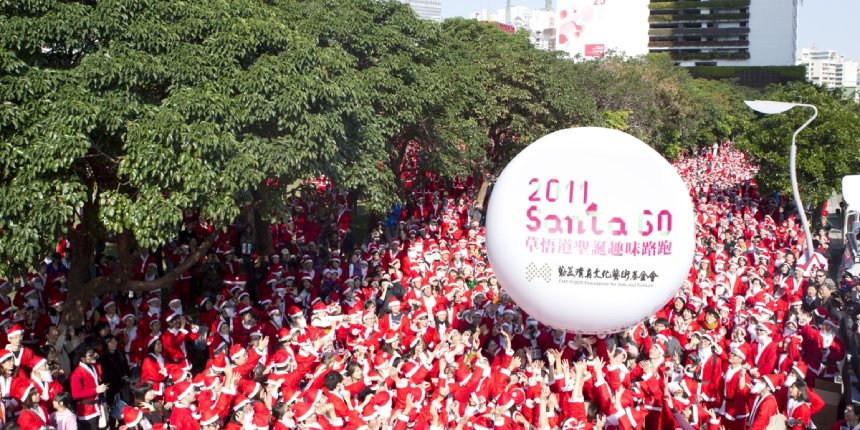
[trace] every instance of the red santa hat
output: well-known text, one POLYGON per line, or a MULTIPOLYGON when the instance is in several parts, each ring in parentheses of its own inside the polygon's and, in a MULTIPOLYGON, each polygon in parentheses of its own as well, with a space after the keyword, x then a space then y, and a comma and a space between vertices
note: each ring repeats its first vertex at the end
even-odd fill
POLYGON ((182 365, 178 364, 168 364, 167 366, 168 374, 172 381, 177 382, 182 381, 186 381, 188 374, 182 365))
POLYGON ((229 351, 230 359, 235 360, 247 353, 246 352, 245 349, 240 345, 237 344, 230 347, 229 351))
POLYGON ((289 354, 283 349, 278 349, 274 354, 272 358, 272 365, 276 368, 282 368, 286 366, 288 362, 289 358, 289 354))
POLYGON ((301 309, 297 306, 290 306, 288 309, 288 316, 292 318, 296 318, 300 317, 304 315, 301 309))
POLYGON ((21 325, 17 324, 13 324, 9 329, 7 333, 7 338, 12 336, 19 335, 23 335, 24 331, 21 325))
POLYGON ((206 375, 202 373, 198 373, 198 374, 194 376, 191 380, 192 384, 196 387, 199 388, 203 388, 206 384, 206 380, 207 376, 206 375))
POLYGON ((138 408, 126 406, 122 408, 122 412, 123 420, 126 426, 130 428, 138 425, 145 415, 138 408))
POLYGON ((293 405, 293 411, 294 419, 298 422, 302 422, 310 418, 313 413, 314 413, 313 404, 306 402, 301 402, 293 405))
POLYGON ((13 352, 3 349, 1 350, 0 351, 0 363, 1 363, 9 359, 13 359, 15 357, 13 352))
POLYGON ((518 387, 511 390, 510 393, 511 397, 516 405, 521 406, 525 401, 526 395, 525 391, 521 388, 518 387))
POLYGON ((369 421, 377 417, 380 411, 379 408, 371 404, 367 404, 362 411, 362 420, 369 421))
POLYGON ((771 392, 775 392, 777 387, 782 386, 784 379, 784 375, 772 374, 770 375, 765 375, 762 379, 765 385, 768 386, 771 392))
POLYGON ((182 399, 190 395, 194 394, 194 390, 195 388, 190 382, 186 381, 181 381, 173 386, 173 392, 177 394, 175 397, 177 401, 182 399))
POLYGON ((216 372, 221 372, 225 370, 226 366, 226 358, 224 354, 220 353, 215 356, 212 361, 211 369, 216 372))
POLYGON ((20 384, 16 387, 15 394, 15 398, 21 402, 25 402, 27 398, 28 398, 36 391, 36 387, 29 381, 25 382, 20 384))
POLYGON ((245 407, 247 405, 251 403, 251 402, 245 395, 241 394, 240 394, 235 398, 234 402, 233 411, 238 411, 245 407))
POLYGON ((64 304, 64 300, 60 294, 53 294, 49 296, 48 301, 49 306, 53 307, 58 306, 60 306, 64 304))
POLYGON ((802 361, 796 361, 792 366, 791 370, 795 371, 796 372, 800 375, 800 378, 805 378, 807 374, 808 368, 808 366, 802 361))
POLYGON ((506 392, 501 394, 496 404, 504 411, 508 410, 516 404, 511 394, 506 392))
POLYGON ((314 313, 321 312, 326 312, 327 308, 325 304, 322 301, 318 301, 313 305, 312 310, 314 313))
MULTIPOLYGON (((202 379, 202 381, 200 385, 199 385, 201 389, 212 390, 215 386, 216 382, 218 382, 218 378, 214 376, 210 375, 205 375, 202 379)), ((198 375, 203 375, 203 373, 202 373, 198 375)))
POLYGON ((208 297, 202 296, 196 300, 196 304, 199 308, 203 308, 206 302, 211 302, 211 301, 208 297))
POLYGON ((270 415, 267 413, 255 413, 252 420, 252 425, 258 430, 269 430, 270 426, 270 415))
POLYGON ((731 350, 731 354, 733 354, 744 360, 749 356, 750 352, 749 346, 746 344, 741 344, 731 350))
POLYGON ((213 411, 209 409, 205 409, 201 411, 200 422, 201 426, 205 426, 212 425, 216 423, 220 417, 213 411))
POLYGON ((242 315, 247 312, 251 312, 251 308, 250 306, 243 303, 240 303, 236 305, 236 314, 238 315, 242 315))
POLYGON ((251 399, 255 397, 260 391, 261 385, 255 381, 245 379, 240 382, 239 391, 248 398, 251 399))
POLYGON ((397 337, 397 332, 393 331, 392 331, 385 333, 383 337, 383 341, 387 344, 392 343, 397 340, 398 336, 397 337))

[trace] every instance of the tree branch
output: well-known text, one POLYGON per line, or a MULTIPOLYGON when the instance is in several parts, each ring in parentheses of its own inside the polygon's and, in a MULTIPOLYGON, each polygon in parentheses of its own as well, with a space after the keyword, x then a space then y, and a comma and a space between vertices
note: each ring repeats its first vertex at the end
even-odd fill
POLYGON ((196 250, 190 254, 176 267, 162 277, 152 282, 138 281, 128 281, 122 290, 127 291, 147 291, 169 287, 184 272, 188 270, 200 261, 203 255, 207 253, 209 249, 214 243, 218 235, 218 231, 216 230, 208 236, 196 250))

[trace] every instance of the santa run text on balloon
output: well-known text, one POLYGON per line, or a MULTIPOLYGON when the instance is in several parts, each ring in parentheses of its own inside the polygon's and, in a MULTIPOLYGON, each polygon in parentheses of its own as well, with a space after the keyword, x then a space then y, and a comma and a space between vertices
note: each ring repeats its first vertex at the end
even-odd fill
MULTIPOLYGON (((565 181, 562 187, 562 181, 555 178, 549 179, 545 183, 539 178, 531 178, 529 184, 532 191, 528 198, 529 202, 548 203, 565 203, 571 205, 577 205, 581 195, 582 206, 586 206, 584 218, 579 215, 550 213, 541 217, 541 210, 535 203, 526 210, 526 216, 529 222, 526 227, 532 232, 540 231, 542 227, 546 228, 548 233, 559 234, 575 234, 582 235, 590 232, 598 236, 604 234, 607 230, 611 230, 613 236, 628 236, 627 224, 622 217, 612 217, 607 222, 599 216, 597 202, 589 203, 588 195, 589 189, 589 181, 584 181, 577 187, 574 180, 565 181), (560 201, 562 191, 564 189, 566 198, 560 201), (587 218, 591 218, 590 227, 587 227, 587 218), (600 229, 599 226, 606 226, 606 229, 600 229), (574 222, 578 226, 574 230, 574 222)), ((638 231, 643 238, 651 235, 654 231, 653 217, 654 213, 648 209, 644 209, 638 219, 638 231)), ((668 210, 662 210, 656 216, 657 231, 663 235, 668 235, 672 230, 672 213, 668 210)))

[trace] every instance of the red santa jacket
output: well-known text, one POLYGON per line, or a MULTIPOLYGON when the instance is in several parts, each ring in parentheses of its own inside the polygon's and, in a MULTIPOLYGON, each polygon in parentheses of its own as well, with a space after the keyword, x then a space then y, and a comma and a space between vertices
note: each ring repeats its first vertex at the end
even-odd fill
POLYGON ((750 389, 750 383, 749 376, 744 376, 745 380, 745 385, 742 389, 740 385, 740 378, 744 372, 741 367, 727 369, 720 381, 719 393, 722 398, 720 404, 719 413, 730 421, 743 420, 748 416, 746 401, 747 395, 750 389))
MULTIPOLYGON (((16 366, 28 375, 29 375, 34 367, 41 359, 35 355, 31 349, 22 345, 17 353, 13 352, 16 366)), ((5 349, 11 351, 8 344, 5 349)))
POLYGON ((101 369, 99 365, 89 365, 82 362, 71 374, 69 382, 71 386, 71 391, 73 399, 77 401, 76 412, 79 420, 87 420, 96 417, 100 413, 96 388, 100 385, 101 377, 101 369))
POLYGON ((175 404, 172 412, 170 416, 170 427, 174 430, 200 430, 199 414, 194 413, 191 408, 182 404, 175 404))
POLYGON ((212 391, 203 392, 198 398, 198 410, 210 410, 220 417, 222 419, 226 419, 230 412, 230 405, 236 393, 234 389, 223 388, 218 394, 212 391))
POLYGON ((767 345, 763 345, 757 342, 752 345, 752 352, 747 359, 750 365, 757 369, 760 375, 767 375, 773 373, 777 363, 778 355, 778 343, 772 340, 767 345))
POLYGON ((747 421, 748 430, 765 430, 768 426, 771 418, 778 413, 777 402, 775 397, 771 393, 763 397, 760 395, 754 398, 747 421))
POLYGON ((157 396, 164 396, 164 383, 167 378, 168 371, 166 367, 164 358, 160 355, 150 353, 148 356, 144 358, 141 370, 140 380, 150 382, 152 385, 152 389, 157 396))
POLYGON ((811 421, 811 408, 809 402, 799 402, 793 399, 790 399, 788 405, 786 412, 788 419, 786 423, 787 429, 792 430, 804 430, 808 428, 811 421))
POLYGON ((48 416, 47 411, 42 405, 38 405, 33 408, 23 410, 19 416, 17 422, 21 430, 40 430, 44 429, 48 422, 48 416))
POLYGON ((199 336, 199 331, 193 328, 190 332, 185 329, 168 329, 162 334, 163 352, 163 356, 168 362, 173 363, 186 359, 187 355, 185 344, 186 340, 196 341, 199 336))

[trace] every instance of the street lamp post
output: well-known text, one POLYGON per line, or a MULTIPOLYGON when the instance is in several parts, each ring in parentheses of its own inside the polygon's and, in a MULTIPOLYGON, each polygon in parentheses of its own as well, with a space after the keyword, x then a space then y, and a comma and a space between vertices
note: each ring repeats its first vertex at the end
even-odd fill
POLYGON ((812 238, 807 218, 800 197, 796 176, 796 136, 813 121, 818 116, 818 111, 816 106, 809 104, 792 103, 773 101, 756 100, 743 102, 750 108, 760 113, 768 115, 783 113, 795 107, 811 108, 814 114, 802 125, 795 131, 792 137, 790 151, 790 177, 795 204, 800 217, 804 232, 806 244, 806 262, 811 261, 813 249, 812 238))

